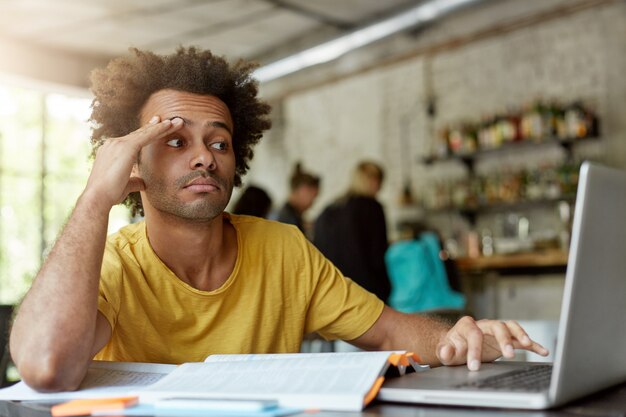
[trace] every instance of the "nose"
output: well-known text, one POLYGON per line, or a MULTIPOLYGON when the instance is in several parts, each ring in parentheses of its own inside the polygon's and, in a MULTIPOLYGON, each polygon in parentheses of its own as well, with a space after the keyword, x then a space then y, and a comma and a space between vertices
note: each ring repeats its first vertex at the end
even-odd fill
POLYGON ((192 157, 190 161, 190 165, 191 169, 204 169, 208 171, 216 170, 217 165, 216 160, 213 154, 210 149, 205 143, 201 142, 196 145, 192 148, 192 157))

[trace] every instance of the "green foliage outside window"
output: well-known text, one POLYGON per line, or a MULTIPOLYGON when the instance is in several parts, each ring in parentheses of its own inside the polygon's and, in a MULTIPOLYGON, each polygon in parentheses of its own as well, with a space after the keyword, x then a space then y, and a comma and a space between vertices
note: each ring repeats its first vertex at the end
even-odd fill
MULTIPOLYGON (((58 94, 46 94, 36 91, 0 85, 0 304, 14 304, 19 302, 29 287, 41 264, 67 219, 88 178, 91 162, 89 158, 89 142, 90 128, 88 122, 90 99, 69 97, 58 94)), ((129 214, 124 207, 116 207, 112 212, 110 224, 116 228, 128 222, 129 214)))

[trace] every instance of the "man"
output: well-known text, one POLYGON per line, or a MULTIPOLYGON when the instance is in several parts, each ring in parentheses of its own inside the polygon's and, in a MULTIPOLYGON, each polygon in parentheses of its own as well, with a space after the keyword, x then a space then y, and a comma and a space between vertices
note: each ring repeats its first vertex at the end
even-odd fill
POLYGON ((180 48, 174 55, 160 56, 135 50, 133 56, 112 61, 106 69, 93 73, 94 98, 92 120, 96 123, 92 139, 97 148, 92 172, 70 218, 19 309, 11 334, 11 352, 23 380, 35 389, 47 391, 75 389, 83 378, 91 359, 180 363, 200 360, 212 353, 297 352, 304 333, 317 332, 329 338, 340 338, 364 349, 406 349, 418 353, 426 364, 468 364, 471 370, 502 355, 510 357, 516 347, 547 355, 545 349, 533 342, 515 322, 461 320, 453 328, 423 317, 398 313, 339 273, 293 226, 224 213, 234 185, 239 185, 252 155, 252 147, 269 127, 269 107, 257 99, 257 84, 251 77, 252 65, 240 62, 232 66, 207 51, 180 48), (134 211, 145 214, 145 221, 131 225, 106 239, 109 210, 124 199, 134 211))

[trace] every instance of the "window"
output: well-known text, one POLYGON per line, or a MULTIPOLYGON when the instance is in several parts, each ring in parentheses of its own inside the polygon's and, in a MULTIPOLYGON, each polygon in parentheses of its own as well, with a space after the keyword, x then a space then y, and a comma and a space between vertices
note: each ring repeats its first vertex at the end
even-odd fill
MULTIPOLYGON (((0 304, 13 304, 18 303, 29 287, 42 262, 68 217, 88 178, 90 167, 90 127, 87 122, 90 112, 90 99, 43 93, 39 91, 0 85, 0 304)), ((120 206, 111 211, 110 232, 129 222, 129 213, 125 207, 120 206)))

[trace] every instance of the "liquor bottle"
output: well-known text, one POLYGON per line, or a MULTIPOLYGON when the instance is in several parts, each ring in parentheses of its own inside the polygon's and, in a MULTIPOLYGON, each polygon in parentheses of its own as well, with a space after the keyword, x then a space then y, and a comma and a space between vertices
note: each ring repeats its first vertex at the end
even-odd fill
POLYGON ((471 154, 476 152, 478 147, 478 137, 477 129, 474 125, 467 123, 462 127, 463 135, 463 154, 471 154))
POLYGON ((434 157, 438 159, 445 159, 449 154, 449 127, 445 126, 441 131, 437 139, 435 147, 434 157))
POLYGON ((564 140, 568 138, 567 126, 566 122, 565 113, 565 108, 561 103, 556 103, 555 108, 555 121, 556 137, 561 140, 564 140))
POLYGON ((448 139, 448 147, 451 154, 457 155, 461 153, 463 146, 463 133, 461 129, 457 126, 450 129, 448 139))
POLYGON ((556 103, 553 101, 543 106, 542 121, 542 133, 544 137, 548 138, 552 138, 557 136, 557 128, 556 115, 557 111, 556 107, 556 103))
POLYGON ((584 109, 587 127, 588 127, 587 136, 592 137, 598 137, 600 133, 599 128, 599 120, 595 112, 590 109, 586 107, 585 109, 584 109))
POLYGON ((490 136, 489 127, 490 122, 488 116, 483 116, 480 123, 478 127, 478 147, 481 149, 489 149, 491 146, 491 140, 490 136))
POLYGON ((585 113, 583 108, 580 102, 574 102, 568 106, 565 112, 565 118, 567 129, 568 137, 574 139, 586 137, 588 133, 588 129, 585 120, 585 113))

